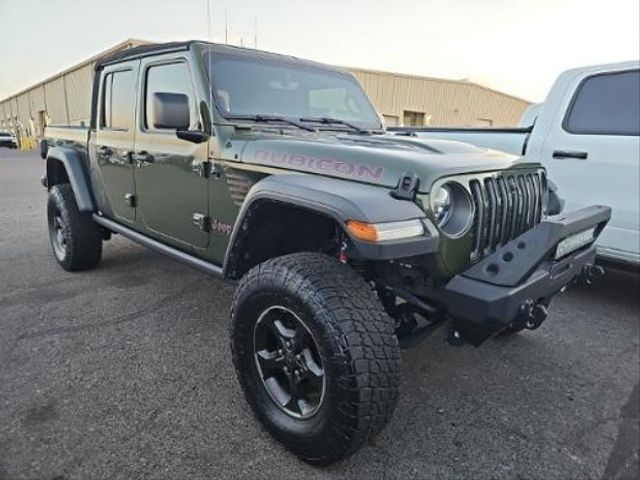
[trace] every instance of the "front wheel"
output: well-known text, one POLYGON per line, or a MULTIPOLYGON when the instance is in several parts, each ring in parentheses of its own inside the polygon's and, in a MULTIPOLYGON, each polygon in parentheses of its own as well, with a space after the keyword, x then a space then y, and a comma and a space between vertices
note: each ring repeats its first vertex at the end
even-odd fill
POLYGON ((243 277, 234 295, 231 323, 231 344, 235 368, 246 398, 259 419, 276 439, 304 460, 316 464, 328 464, 347 457, 384 428, 392 414, 398 397, 400 355, 392 321, 383 308, 371 287, 349 267, 328 256, 318 254, 302 253, 277 258, 258 265, 243 277))

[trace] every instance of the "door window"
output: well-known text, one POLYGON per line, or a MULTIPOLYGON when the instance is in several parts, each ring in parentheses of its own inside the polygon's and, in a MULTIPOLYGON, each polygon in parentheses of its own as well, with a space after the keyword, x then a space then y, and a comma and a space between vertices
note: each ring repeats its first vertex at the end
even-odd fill
POLYGON ((106 74, 104 78, 103 91, 103 105, 100 126, 106 129, 127 131, 130 127, 134 106, 134 74, 130 71, 119 71, 106 74))
POLYGON ((153 97, 154 93, 177 93, 189 96, 190 114, 190 126, 193 130, 198 121, 195 106, 195 97, 187 63, 179 63, 165 64, 148 67, 146 75, 146 83, 144 113, 144 126, 147 131, 161 131, 166 129, 158 129, 153 127, 152 119, 153 97))
POLYGON ((617 135, 640 135, 640 71, 636 70, 617 73, 591 76, 582 82, 576 94, 564 123, 564 127, 569 133, 584 134, 617 135))

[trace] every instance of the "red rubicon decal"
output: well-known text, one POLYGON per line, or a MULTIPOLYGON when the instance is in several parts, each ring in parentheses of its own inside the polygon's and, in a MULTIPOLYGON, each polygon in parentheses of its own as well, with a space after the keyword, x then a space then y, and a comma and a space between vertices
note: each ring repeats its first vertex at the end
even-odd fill
POLYGON ((304 167, 314 170, 338 173, 343 175, 361 178, 366 178, 374 180, 380 180, 385 172, 383 167, 358 164, 342 160, 328 158, 314 157, 297 154, 292 154, 263 150, 257 150, 254 154, 254 159, 259 162, 280 165, 288 165, 294 167, 304 167))

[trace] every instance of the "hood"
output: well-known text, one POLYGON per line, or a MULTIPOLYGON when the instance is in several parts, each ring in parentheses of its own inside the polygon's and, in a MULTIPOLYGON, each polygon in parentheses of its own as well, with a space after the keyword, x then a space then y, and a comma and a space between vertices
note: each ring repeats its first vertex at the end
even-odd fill
POLYGON ((305 172, 346 179, 393 188, 397 186, 403 172, 415 172, 420 178, 420 193, 427 193, 437 179, 453 175, 502 170, 525 164, 520 157, 492 150, 483 149, 461 142, 396 136, 388 134, 380 135, 362 135, 328 132, 301 134, 289 134, 285 132, 253 131, 238 132, 233 135, 227 145, 234 144, 232 150, 240 153, 238 160, 247 163, 279 168, 290 171, 305 172))

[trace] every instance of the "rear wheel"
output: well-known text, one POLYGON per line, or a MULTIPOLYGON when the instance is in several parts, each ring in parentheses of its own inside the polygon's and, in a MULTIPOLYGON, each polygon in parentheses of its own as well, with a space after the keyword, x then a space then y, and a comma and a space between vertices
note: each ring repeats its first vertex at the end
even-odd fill
POLYGON ((303 253, 273 259, 255 267, 243 277, 234 295, 231 324, 231 338, 234 366, 246 397, 258 418, 276 439, 304 460, 316 464, 328 464, 347 457, 384 428, 392 415, 398 395, 400 356, 393 324, 370 286, 349 267, 326 255, 303 253))
POLYGON ((82 270, 91 268, 98 264, 101 258, 102 248, 102 233, 100 227, 93 221, 90 212, 79 212, 70 184, 59 184, 53 186, 49 191, 47 210, 49 233, 50 240, 54 254, 58 262, 65 270, 72 271, 82 270))

